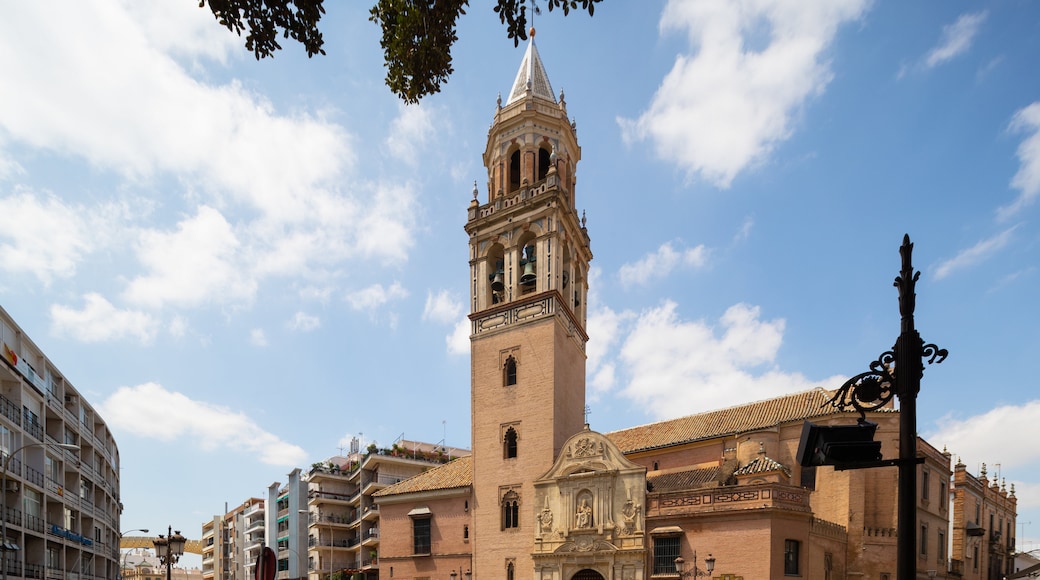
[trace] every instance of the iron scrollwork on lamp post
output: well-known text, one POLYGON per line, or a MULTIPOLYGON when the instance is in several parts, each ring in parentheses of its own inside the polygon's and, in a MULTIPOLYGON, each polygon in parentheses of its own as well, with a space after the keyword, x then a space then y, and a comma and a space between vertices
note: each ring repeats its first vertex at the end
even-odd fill
POLYGON ((919 392, 926 361, 930 364, 943 363, 949 352, 931 343, 926 344, 915 329, 914 314, 916 303, 915 285, 921 274, 912 267, 912 243, 906 234, 900 248, 902 267, 893 284, 897 288, 901 321, 901 332, 892 349, 883 353, 869 365, 869 371, 855 375, 843 384, 828 402, 841 410, 856 409, 860 414, 859 424, 870 423, 865 420, 866 412, 878 409, 888 404, 895 396, 899 403, 899 459, 892 461, 869 461, 847 467, 872 467, 890 465, 898 465, 897 546, 897 580, 910 580, 916 577, 916 466, 920 462, 917 457, 916 399, 919 392))

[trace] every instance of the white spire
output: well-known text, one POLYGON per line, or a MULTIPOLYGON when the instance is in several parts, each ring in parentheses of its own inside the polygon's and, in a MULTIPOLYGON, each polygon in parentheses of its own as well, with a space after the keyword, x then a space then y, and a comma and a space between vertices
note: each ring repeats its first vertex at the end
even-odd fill
POLYGON ((548 100, 553 103, 557 102, 534 41, 534 29, 532 28, 529 37, 529 42, 507 102, 506 106, 524 97, 529 89, 534 96, 548 100))

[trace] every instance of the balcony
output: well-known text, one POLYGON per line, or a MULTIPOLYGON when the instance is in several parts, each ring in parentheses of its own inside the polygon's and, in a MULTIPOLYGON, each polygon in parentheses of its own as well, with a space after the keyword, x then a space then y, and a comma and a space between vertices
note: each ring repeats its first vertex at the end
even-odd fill
POLYGON ((378 520, 379 514, 378 505, 372 505, 364 508, 362 520, 367 521, 373 521, 378 520))
POLYGON ((646 517, 716 513, 728 511, 742 511, 752 509, 782 509, 800 512, 810 512, 809 491, 799 487, 776 483, 745 485, 738 488, 729 487, 689 489, 652 493, 647 498, 646 517))
POLYGON ((354 490, 347 493, 339 493, 316 490, 311 490, 308 494, 308 498, 314 503, 336 503, 347 504, 358 495, 358 491, 354 490))

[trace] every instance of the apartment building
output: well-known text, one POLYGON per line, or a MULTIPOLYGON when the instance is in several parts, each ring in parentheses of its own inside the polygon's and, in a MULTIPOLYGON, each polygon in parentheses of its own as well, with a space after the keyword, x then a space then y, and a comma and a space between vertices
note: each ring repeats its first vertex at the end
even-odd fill
POLYGON ((265 542, 265 507, 264 500, 259 498, 249 498, 237 507, 204 523, 201 530, 202 579, 207 580, 254 580, 256 560, 265 542))
POLYGON ((119 452, 114 438, 102 417, 4 309, 0 307, 0 450, 6 469, 6 482, 3 488, 4 516, 3 563, 8 577, 45 578, 116 578, 120 570, 120 517, 119 452))
POLYGON ((337 456, 313 465, 307 476, 308 490, 308 567, 310 580, 321 580, 336 573, 359 575, 368 580, 377 580, 379 576, 379 511, 373 496, 377 491, 398 483, 457 457, 469 455, 469 450, 428 443, 400 439, 387 448, 380 448, 374 444, 343 457, 337 456))
POLYGON ((274 540, 269 546, 275 551, 277 559, 276 580, 293 580, 307 577, 307 546, 306 542, 308 525, 307 496, 307 481, 302 475, 301 469, 297 468, 289 472, 287 482, 284 486, 278 482, 271 483, 266 504, 267 531, 266 536, 274 540))

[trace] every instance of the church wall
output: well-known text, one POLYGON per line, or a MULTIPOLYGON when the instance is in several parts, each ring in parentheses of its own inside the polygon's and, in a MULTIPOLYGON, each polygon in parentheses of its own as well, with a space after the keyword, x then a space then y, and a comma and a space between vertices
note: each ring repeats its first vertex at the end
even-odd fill
POLYGON ((432 498, 416 497, 410 500, 400 501, 396 498, 393 503, 380 502, 380 537, 379 560, 380 578, 388 580, 394 578, 410 580, 421 577, 429 577, 446 580, 452 570, 459 572, 459 580, 463 580, 465 572, 471 569, 472 526, 468 508, 470 495, 467 488, 465 492, 452 497, 432 498), (431 554, 427 556, 413 556, 413 519, 407 513, 417 508, 428 508, 431 513, 431 554))

